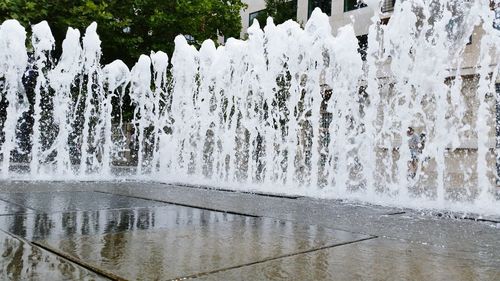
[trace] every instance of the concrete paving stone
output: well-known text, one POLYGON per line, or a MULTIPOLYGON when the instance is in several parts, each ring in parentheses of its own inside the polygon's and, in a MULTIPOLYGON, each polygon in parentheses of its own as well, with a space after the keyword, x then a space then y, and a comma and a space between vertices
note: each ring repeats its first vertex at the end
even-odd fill
POLYGON ((235 220, 214 222, 207 220, 196 224, 166 229, 142 230, 94 235, 49 238, 35 242, 75 261, 85 263, 92 267, 127 280, 167 280, 181 278, 231 267, 240 266, 278 257, 294 254, 369 238, 369 236, 273 219, 236 216, 235 220))
POLYGON ((134 198, 129 197, 98 192, 68 191, 59 191, 57 192, 34 192, 12 193, 0 193, 0 199, 17 205, 36 210, 40 212, 57 212, 83 210, 110 209, 130 208, 139 207, 145 207, 164 206, 167 204, 160 202, 134 198))
POLYGON ((203 225, 208 223, 229 222, 236 220, 241 220, 240 216, 200 209, 173 205, 165 205, 165 206, 146 208, 118 209, 108 209, 89 211, 73 211, 50 213, 40 213, 24 215, 6 216, 0 216, 0 229, 4 230, 29 240, 38 240, 42 239, 68 237, 79 235, 95 235, 128 231, 143 230, 168 229, 203 225))
MULTIPOLYGON (((362 258, 352 258, 352 263, 347 252, 342 259, 336 259, 337 255, 325 255, 329 267, 317 274, 296 273, 290 270, 304 263, 305 272, 318 265, 312 261, 310 265, 299 257, 342 248, 349 245, 320 250, 304 254, 293 252, 293 256, 269 260, 256 255, 254 266, 283 259, 288 261, 293 257, 299 260, 295 266, 285 264, 280 267, 273 266, 255 269, 257 273, 245 272, 211 276, 215 280, 251 280, 272 279, 311 280, 315 276, 324 280, 331 280, 331 272, 340 271, 334 280, 435 280, 439 279, 458 280, 500 280, 492 268, 500 263, 500 224, 493 221, 479 221, 456 219, 446 215, 440 217, 434 212, 386 207, 345 201, 308 198, 281 198, 234 192, 218 191, 157 183, 156 182, 106 182, 62 183, 0 182, 0 192, 7 193, 59 191, 98 191, 131 197, 133 203, 138 198, 146 198, 152 207, 131 207, 138 204, 129 203, 130 209, 101 210, 99 206, 92 205, 98 209, 83 211, 62 211, 58 213, 43 213, 0 216, 0 228, 18 234, 26 239, 52 241, 49 246, 61 251, 59 244, 70 248, 72 237, 90 236, 89 240, 108 237, 108 246, 104 247, 102 242, 95 244, 110 251, 114 244, 122 245, 120 241, 136 241, 123 246, 117 246, 118 251, 128 250, 116 257, 127 255, 135 257, 134 252, 142 253, 139 246, 131 246, 141 239, 133 240, 134 235, 142 232, 151 234, 145 247, 167 237, 157 233, 179 233, 187 237, 182 243, 200 245, 198 241, 189 239, 198 237, 195 230, 205 231, 210 227, 223 229, 221 225, 239 225, 242 221, 258 219, 249 217, 184 207, 193 215, 183 212, 181 206, 169 205, 165 202, 263 217, 284 223, 313 226, 325 229, 345 230, 349 233, 377 236, 382 242, 375 244, 363 242, 365 246, 358 248, 360 257, 367 252, 366 264, 362 258), (277 267, 277 274, 263 276, 264 272, 271 271, 277 267), (166 205, 154 205, 159 201, 166 205)), ((210 272, 231 268, 220 251, 214 262, 209 261, 210 272), (217 259, 222 267, 213 266, 217 259)), ((202 259, 196 259, 198 252, 182 255, 182 246, 170 258, 179 255, 187 264, 192 260, 201 264, 202 259)), ((146 267, 142 262, 150 258, 144 249, 135 269, 148 270, 165 273, 154 267, 146 267)), ((304 237, 314 236, 316 232, 302 231, 304 237)), ((85 251, 98 251, 88 242, 85 251)), ((273 231, 276 238, 287 231, 273 231)), ((158 246, 157 256, 167 250, 158 246)), ((188 267, 182 267, 184 272, 196 272, 188 267)), ((134 274, 134 265, 131 261, 130 277, 134 274)), ((222 244, 213 234, 215 241, 214 245, 222 244)), ((267 233, 267 227, 262 227, 260 232, 267 233)), ((222 274, 231 270, 225 270, 216 274, 222 274)), ((319 257, 311 260, 321 262, 319 257)), ((203 258, 212 257, 207 253, 203 258)), ((222 247, 225 252, 232 252, 222 247)))
POLYGON ((25 207, 21 205, 19 205, 12 203, 7 202, 0 199, 0 216, 7 215, 27 214, 34 213, 34 210, 25 207))
POLYGON ((307 214, 314 215, 317 213, 328 213, 328 215, 343 216, 347 213, 353 216, 358 216, 362 217, 386 215, 401 211, 401 209, 370 205, 366 204, 345 204, 337 200, 325 200, 302 197, 297 199, 263 196, 256 194, 200 189, 196 188, 155 183, 142 184, 134 182, 125 182, 127 183, 110 184, 95 187, 96 189, 111 193, 178 203, 185 204, 189 204, 204 207, 239 212, 260 216, 265 216, 276 215, 276 217, 287 219, 293 219, 294 214, 298 209, 307 214))
POLYGON ((105 185, 111 182, 105 181, 33 181, 14 180, 10 181, 0 181, 0 192, 5 193, 12 193, 35 192, 46 192, 69 191, 92 191, 95 186, 105 185))
POLYGON ((25 242, 17 238, 0 231, 0 280, 22 281, 29 280, 36 281, 59 280, 84 280, 88 281, 95 280, 108 280, 108 279, 60 257, 38 247, 25 242))
POLYGON ((104 187, 110 192, 126 195, 176 202, 184 202, 189 199, 190 204, 200 206, 211 206, 215 208, 255 215, 301 222, 358 233, 403 240, 453 249, 459 254, 466 252, 483 256, 487 255, 500 262, 500 224, 489 222, 482 222, 430 215, 429 212, 352 203, 341 202, 332 200, 321 200, 308 198, 290 199, 272 198, 255 195, 245 194, 214 192, 186 187, 171 187, 154 184, 149 188, 142 188, 134 183, 128 183, 124 186, 112 185, 104 187))
POLYGON ((497 263, 487 260, 470 259, 450 253, 448 249, 396 240, 381 238, 377 238, 354 243, 264 262, 234 269, 221 271, 201 276, 194 280, 302 280, 350 280, 428 280, 500 280, 500 268, 497 263))

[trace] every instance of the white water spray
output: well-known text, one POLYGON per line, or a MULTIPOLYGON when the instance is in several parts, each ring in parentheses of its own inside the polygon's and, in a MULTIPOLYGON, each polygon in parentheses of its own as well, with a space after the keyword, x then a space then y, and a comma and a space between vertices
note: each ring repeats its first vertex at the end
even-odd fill
MULTIPOLYGON (((33 60, 29 62, 24 28, 15 21, 5 21, 0 28, 0 86, 3 108, 1 153, 3 177, 25 177, 22 173, 12 171, 13 163, 29 166, 30 178, 114 178, 117 165, 133 166, 129 176, 162 181, 181 182, 323 197, 361 200, 374 203, 424 208, 434 208, 500 214, 494 149, 496 105, 495 85, 497 81, 500 44, 499 31, 493 27, 494 14, 484 2, 464 3, 449 1, 399 1, 388 25, 382 24, 377 13, 373 14, 365 60, 358 53, 358 42, 353 27, 348 25, 332 33, 328 17, 316 9, 304 29, 292 20, 276 26, 270 19, 263 30, 256 22, 248 30, 249 40, 229 39, 224 46, 216 47, 212 41, 205 41, 198 51, 181 36, 175 38, 175 50, 171 58, 161 51, 141 56, 131 71, 121 60, 101 67, 100 41, 95 23, 88 27, 81 43, 79 31, 69 28, 59 61, 51 57, 55 42, 46 22, 32 26, 33 60), (21 153, 17 140, 27 137, 17 129, 30 113, 33 120, 30 134, 29 160, 18 160, 14 155, 21 153), (410 152, 406 127, 412 127, 425 138, 416 157, 410 152), (29 74, 37 77, 31 111, 24 80, 29 74), (124 120, 124 100, 128 96, 134 111, 130 120, 124 120), (474 32, 472 44, 466 44, 474 32)), ((378 10, 376 1, 370 1, 370 9, 378 10)))

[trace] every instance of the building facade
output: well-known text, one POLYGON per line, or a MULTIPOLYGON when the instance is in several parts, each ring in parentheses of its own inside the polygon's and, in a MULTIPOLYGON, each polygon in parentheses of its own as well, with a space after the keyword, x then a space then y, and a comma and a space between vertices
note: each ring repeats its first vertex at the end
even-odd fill
MULTIPOLYGON (((297 22, 304 26, 313 11, 317 6, 325 13, 330 16, 330 23, 332 27, 332 31, 335 35, 339 28, 348 24, 352 25, 357 36, 364 36, 368 34, 368 29, 372 23, 371 19, 373 12, 370 7, 357 0, 289 0, 297 2, 297 22)), ((241 37, 245 37, 248 28, 256 17, 261 13, 265 13, 266 4, 265 0, 242 0, 248 7, 240 12, 242 23, 242 28, 241 37)), ((397 0, 381 0, 381 11, 380 15, 382 20, 387 22, 393 13, 395 4, 397 0)), ((492 8, 497 8, 500 2, 495 0, 491 0, 492 8)), ((498 21, 494 24, 500 28, 500 11, 497 16, 498 21)), ((262 27, 266 23, 260 23, 262 27)), ((467 2, 472 0, 463 0, 467 2)), ((481 34, 474 34, 479 36, 481 34)))
MULTIPOLYGON (((330 23, 334 32, 340 27, 352 23, 357 35, 362 35, 366 34, 371 23, 370 18, 373 12, 363 4, 358 4, 357 0, 289 0, 297 2, 297 21, 304 26, 314 8, 319 7, 322 11, 330 16, 330 23)), ((242 23, 242 30, 241 34, 243 38, 248 28, 259 13, 264 13, 266 6, 265 0, 242 0, 248 7, 240 12, 242 23)), ((393 10, 395 0, 384 0, 382 10, 387 13, 387 18, 393 10)))
MULTIPOLYGON (((477 123, 479 100, 474 93, 477 88, 477 70, 476 66, 480 55, 481 39, 485 32, 479 23, 474 29, 462 55, 462 62, 460 66, 460 74, 464 82, 462 89, 463 100, 465 109, 463 121, 470 129, 462 133, 461 143, 455 146, 456 151, 448 153, 446 158, 448 172, 452 176, 448 177, 453 181, 454 175, 461 175, 459 162, 472 163, 477 158, 478 140, 474 133, 474 128, 477 123)), ((372 8, 355 0, 290 0, 297 1, 297 22, 304 26, 308 20, 313 10, 318 7, 328 15, 333 34, 336 35, 338 29, 348 24, 352 25, 359 42, 360 52, 363 58, 363 49, 367 46, 368 32, 371 25, 374 12, 372 8)), ((494 106, 490 108, 492 116, 496 116, 496 126, 490 126, 496 130, 491 130, 487 141, 490 152, 489 165, 494 166, 496 160, 497 175, 491 178, 492 181, 500 179, 500 100, 497 101, 496 111, 494 106)), ((265 12, 266 0, 245 0, 248 5, 248 9, 241 11, 243 31, 242 29, 242 39, 246 36, 247 29, 258 15, 265 12)), ((383 24, 388 24, 393 13, 397 1, 403 0, 381 0, 379 16, 383 24)), ((491 0, 491 9, 496 11, 496 20, 492 24, 500 30, 500 0, 491 0)), ((496 79, 497 100, 500 97, 500 78, 496 79)), ((498 65, 498 60, 494 58, 490 65, 498 65)), ((463 0, 472 2, 475 0, 463 0)))
MULTIPOLYGON (((242 26, 242 30, 240 36, 241 38, 245 38, 246 36, 247 31, 248 27, 252 24, 253 20, 254 19, 261 13, 265 12, 266 4, 265 0, 243 0, 244 3, 247 4, 247 8, 243 10, 240 11, 241 20, 242 26)), ((261 25, 263 24, 262 22, 261 25)))

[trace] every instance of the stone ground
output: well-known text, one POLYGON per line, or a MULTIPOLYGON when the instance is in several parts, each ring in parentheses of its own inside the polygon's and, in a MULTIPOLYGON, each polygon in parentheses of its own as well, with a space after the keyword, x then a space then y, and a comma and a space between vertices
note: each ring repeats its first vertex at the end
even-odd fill
POLYGON ((234 192, 145 182, 97 182, 75 183, 49 182, 0 182, 0 280, 294 280, 500 280, 500 218, 485 218, 481 221, 455 218, 453 214, 437 214, 367 205, 355 205, 338 201, 234 192))

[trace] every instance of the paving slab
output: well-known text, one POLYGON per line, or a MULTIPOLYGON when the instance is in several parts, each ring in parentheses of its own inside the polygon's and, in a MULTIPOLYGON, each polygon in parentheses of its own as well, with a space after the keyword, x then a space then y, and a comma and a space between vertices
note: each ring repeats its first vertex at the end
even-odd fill
MULTIPOLYGON (((50 212, 7 216, 0 216, 0 229, 11 232, 76 263, 112 278, 118 277, 127 280, 141 280, 174 279, 253 263, 371 238, 367 235, 357 234, 283 220, 233 214, 197 208, 168 204, 156 205, 154 201, 149 200, 152 206, 135 208, 136 204, 129 204, 130 208, 116 209, 104 209, 89 211, 70 211, 52 212, 61 209, 57 204, 55 209, 47 208, 50 212)), ((85 199, 84 192, 62 192, 66 196, 78 196, 85 199)), ((28 202, 37 206, 36 199, 47 200, 47 198, 34 196, 28 202)), ((20 196, 24 200, 26 194, 12 193, 10 199, 20 196)))
POLYGON ((166 204, 161 202, 123 196, 116 194, 112 194, 88 191, 60 191, 56 192, 29 192, 7 193, 0 193, 0 200, 13 204, 41 212, 56 212, 82 210, 113 209, 143 207, 165 206, 166 204))
POLYGON ((101 186, 106 185, 112 183, 113 185, 119 183, 114 181, 43 181, 21 180, 2 180, 0 183, 0 192, 4 193, 35 192, 46 192, 69 191, 92 191, 95 186, 101 186))
POLYGON ((350 219, 370 217, 391 214, 401 212, 403 209, 363 204, 346 203, 339 200, 326 200, 303 197, 293 198, 286 198, 275 196, 262 196, 258 194, 234 192, 229 192, 158 183, 149 183, 126 182, 122 183, 111 183, 104 185, 96 185, 94 189, 109 193, 125 195, 140 198, 146 198, 168 202, 184 204, 189 204, 197 206, 239 212, 260 216, 272 216, 291 220, 296 219, 297 209, 309 216, 314 216, 317 214, 327 213, 332 219, 345 217, 345 214, 349 214, 350 219))
POLYGON ((381 238, 377 238, 359 242, 292 256, 233 269, 218 272, 201 276, 194 280, 306 280, 395 280, 500 280, 500 267, 493 261, 480 261, 461 256, 456 256, 448 252, 447 248, 442 248, 396 240, 381 238))
POLYGON ((108 276, 117 276, 126 280, 166 280, 190 277, 205 273, 252 264, 258 262, 353 242, 371 238, 369 236, 273 219, 238 216, 234 221, 214 222, 209 220, 192 225, 161 230, 139 230, 132 232, 111 233, 100 235, 75 236, 64 238, 53 238, 35 241, 36 244, 49 249, 75 262, 85 264, 108 276))
POLYGON ((124 276, 141 278, 140 273, 151 271, 161 277, 165 272, 154 266, 157 258, 171 254, 166 260, 183 270, 177 271, 168 269, 166 277, 208 273, 199 277, 214 280, 451 280, 500 280, 496 269, 500 263, 500 224, 493 219, 486 221, 476 221, 424 211, 379 206, 350 202, 302 197, 281 197, 206 189, 147 182, 104 182, 64 183, 0 182, 0 192, 7 193, 71 191, 78 195, 77 191, 100 193, 115 196, 132 198, 120 208, 109 210, 109 200, 101 205, 89 203, 93 210, 77 204, 64 208, 44 208, 40 211, 0 216, 0 228, 16 234, 81 263, 89 262, 110 274, 125 272, 124 276), (368 241, 339 246, 322 243, 325 239, 314 238, 317 232, 314 228, 343 231, 349 235, 376 236, 377 243, 368 241), (291 231, 248 221, 273 220, 281 223, 313 228, 308 231, 291 231), (276 237, 284 246, 273 246, 275 239, 255 256, 248 247, 263 237, 276 237), (250 237, 242 230, 235 230, 222 241, 210 231, 242 228, 241 224, 257 233, 250 237), (175 233, 184 246, 155 245, 164 238, 171 240, 175 233), (198 249, 206 247, 200 241, 216 246, 216 256, 198 249), (208 264, 201 273, 189 265, 208 264), (235 244, 243 250, 236 254, 227 246, 235 244), (129 259, 123 260, 123 256, 139 257, 135 263, 129 259), (238 266, 230 262, 255 260, 238 266), (112 258, 109 262, 98 256, 103 253, 112 258), (282 247, 283 251, 274 257, 274 250, 282 247), (238 258, 224 258, 225 252, 238 258), (135 204, 143 199, 151 204, 135 204), (113 264, 112 257, 117 257, 118 265, 113 264), (124 271, 120 269, 121 261, 126 265, 124 271), (347 248, 343 254, 334 251, 347 248), (149 250, 156 256, 149 257, 149 250), (243 251, 243 259, 237 260, 243 251), (147 251, 138 246, 143 241, 142 245, 147 251), (271 235, 265 236, 271 228, 271 235), (299 242, 303 239, 313 242, 299 242), (301 235, 288 235, 295 232, 301 235), (173 260, 176 255, 180 260, 173 260))
POLYGON ((444 216, 436 216, 429 212, 416 210, 393 208, 332 200, 305 198, 291 199, 264 197, 258 195, 216 192, 192 188, 153 184, 149 187, 132 183, 127 183, 123 185, 108 185, 104 188, 109 192, 130 196, 175 202, 181 202, 189 201, 191 205, 206 206, 211 206, 215 208, 255 215, 283 219, 322 226, 351 232, 410 241, 415 243, 428 244, 453 249, 459 254, 463 252, 475 253, 479 257, 487 256, 500 260, 500 224, 492 222, 485 222, 451 218, 444 216))
POLYGON ((58 280, 108 280, 108 279, 84 268, 67 260, 38 247, 30 244, 17 238, 0 231, 0 280, 31 280, 35 281, 58 280))
POLYGON ((0 229, 14 234, 31 241, 52 238, 58 238, 58 239, 80 235, 96 235, 121 232, 141 230, 150 230, 180 228, 188 226, 198 226, 209 223, 227 222, 231 222, 237 219, 241 216, 201 209, 172 205, 167 205, 158 207, 144 208, 116 209, 108 209, 89 211, 71 211, 51 213, 42 213, 8 216, 0 216, 0 229))
POLYGON ((12 215, 25 214, 34 213, 34 210, 26 207, 22 205, 11 203, 0 199, 0 216, 7 215, 12 215))

